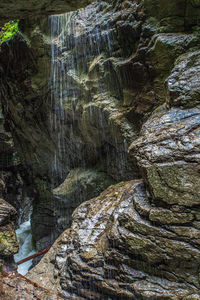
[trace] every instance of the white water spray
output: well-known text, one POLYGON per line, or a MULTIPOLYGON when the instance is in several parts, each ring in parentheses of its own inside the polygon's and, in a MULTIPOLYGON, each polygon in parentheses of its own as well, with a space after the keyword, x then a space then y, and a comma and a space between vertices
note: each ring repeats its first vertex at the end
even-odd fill
MULTIPOLYGON (((14 256, 15 261, 17 262, 36 253, 36 252, 33 246, 32 237, 30 220, 28 220, 20 225, 20 226, 16 231, 18 241, 20 248, 19 252, 15 255, 14 256)), ((28 271, 32 264, 32 260, 30 260, 18 266, 18 273, 25 275, 28 271)))

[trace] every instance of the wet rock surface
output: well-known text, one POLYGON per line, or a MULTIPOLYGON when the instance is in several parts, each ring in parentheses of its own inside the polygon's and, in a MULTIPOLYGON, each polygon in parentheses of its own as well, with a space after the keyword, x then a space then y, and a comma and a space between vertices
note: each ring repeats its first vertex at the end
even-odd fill
POLYGON ((35 204, 33 214, 32 220, 33 228, 33 234, 36 240, 36 246, 38 250, 42 249, 49 246, 49 238, 46 238, 48 231, 50 235, 55 232, 54 238, 63 232, 66 228, 70 227, 71 223, 72 214, 76 207, 78 207, 81 203, 94 197, 107 188, 107 187, 115 182, 113 179, 106 174, 93 169, 86 169, 78 168, 72 170, 69 174, 64 182, 59 186, 53 190, 53 198, 49 194, 49 201, 45 201, 41 202, 35 204), (53 228, 49 225, 53 223, 51 217, 48 218, 48 213, 52 208, 55 220, 54 223, 57 228, 53 228))
POLYGON ((20 299, 29 300, 34 299, 47 300, 59 300, 63 299, 59 297, 56 293, 49 291, 30 281, 16 273, 11 274, 7 273, 8 274, 4 273, 5 274, 0 274, 0 296, 2 300, 13 300, 20 299))
POLYGON ((67 228, 71 226, 71 220, 73 211, 83 202, 92 198, 98 195, 109 186, 114 183, 113 179, 105 174, 105 173, 90 169, 73 169, 69 174, 64 182, 58 187, 53 190, 54 197, 56 202, 58 202, 57 209, 57 218, 61 218, 59 222, 61 227, 58 231, 61 233, 67 228), (69 216, 65 215, 67 210, 68 215, 69 216))
POLYGON ((32 221, 34 235, 39 247, 46 246, 56 238, 59 229, 70 225, 68 212, 90 197, 94 197, 113 181, 129 180, 109 188, 98 197, 83 203, 74 211, 72 226, 59 237, 49 252, 27 276, 47 288, 62 294, 65 299, 161 299, 187 300, 200 299, 199 273, 200 261, 199 240, 200 236, 199 169, 200 148, 199 77, 199 27, 200 5, 198 0, 186 1, 145 0, 141 1, 102 1, 91 5, 83 11, 78 11, 61 18, 57 17, 51 18, 51 35, 47 30, 47 18, 43 18, 21 22, 24 37, 17 35, 15 39, 3 45, 0 50, 0 70, 2 82, 1 96, 4 116, 23 164, 28 172, 27 179, 33 185, 34 205, 32 221), (76 181, 72 176, 77 173, 80 180, 76 181), (61 25, 65 24, 65 32, 60 31, 61 25), (136 181, 129 181, 138 178, 143 178, 136 181))
POLYGON ((76 297, 82 299, 152 299, 194 299, 200 299, 198 274, 200 253, 199 248, 199 238, 200 232, 192 223, 192 218, 181 212, 170 212, 169 216, 166 209, 159 207, 155 208, 147 194, 144 183, 139 181, 123 182, 109 188, 98 197, 84 203, 77 208, 73 216, 72 227, 63 233, 55 243, 49 252, 35 268, 28 274, 28 278, 39 283, 38 276, 44 286, 61 292, 65 299, 76 297), (166 219, 162 220, 165 213, 166 219), (183 220, 187 223, 184 227, 183 220), (180 232, 185 232, 184 236, 180 232))
MULTIPOLYGON (((24 34, 26 40, 18 36, 7 44, 2 45, 0 58, 3 74, 6 73, 10 83, 2 76, 3 87, 1 92, 5 118, 12 134, 21 160, 27 171, 29 180, 33 184, 34 202, 34 214, 38 212, 37 207, 47 207, 46 215, 42 217, 46 225, 47 237, 56 227, 56 218, 54 212, 53 196, 50 190, 63 183, 70 171, 78 167, 92 168, 105 173, 116 181, 138 177, 138 170, 136 162, 127 155, 128 146, 137 136, 142 122, 138 120, 152 105, 153 93, 149 90, 151 85, 148 81, 144 94, 148 94, 146 104, 139 105, 143 95, 141 82, 138 92, 128 88, 133 82, 131 73, 135 66, 135 78, 137 78, 137 69, 141 74, 140 78, 148 76, 145 66, 128 58, 134 48, 135 52, 140 38, 140 24, 136 5, 130 3, 127 7, 117 6, 115 14, 110 5, 106 2, 101 5, 95 4, 89 6, 86 10, 73 13, 62 20, 69 23, 66 35, 65 48, 60 38, 50 39, 50 32, 42 32, 48 25, 46 18, 34 22, 26 20, 24 34), (65 67, 61 76, 54 81, 52 76, 59 68, 61 63, 65 67), (60 79, 65 88, 62 99, 62 107, 59 106, 60 100, 60 79), (55 58, 51 67, 51 59, 50 42, 54 50, 55 58), (121 19, 127 21, 127 30, 117 22, 121 19), (12 101, 7 101, 10 96, 8 91, 12 91, 12 101), (88 47, 89 38, 95 46, 88 47), (134 8, 134 18, 130 18, 134 8), (5 59, 9 60, 9 69, 5 59), (56 102, 52 104, 51 97, 56 102), (137 25, 132 29, 135 21, 137 25), (122 17, 119 15, 122 8, 122 17), (53 86, 49 88, 50 81, 53 86), (132 106, 135 102, 137 107, 132 106), (137 122, 133 123, 135 117, 137 122)), ((35 224, 33 217, 33 227, 39 228, 40 222, 35 224)), ((57 30, 57 24, 53 25, 53 30, 57 30)), ((80 204, 80 199, 76 201, 80 204)))
POLYGON ((13 221, 16 221, 17 217, 17 213, 15 209, 5 201, 2 199, 0 199, 0 225, 3 225, 13 221))
POLYGON ((158 0, 154 1, 148 0, 144 0, 142 4, 144 11, 148 17, 148 21, 149 25, 156 26, 160 32, 183 32, 184 30, 188 30, 199 24, 199 15, 200 5, 199 0, 190 0, 186 1, 182 0, 167 2, 164 0, 158 0))
POLYGON ((144 125, 141 132, 141 136, 136 143, 133 143, 129 150, 136 156, 141 167, 147 183, 154 199, 162 201, 169 205, 178 205, 188 207, 199 205, 199 186, 200 180, 199 173, 200 135, 200 111, 196 107, 195 109, 184 110, 178 109, 172 109, 166 112, 157 113, 150 118, 144 125))
POLYGON ((175 66, 167 80, 167 86, 168 102, 170 106, 176 106, 174 107, 180 106, 184 108, 191 108, 199 105, 200 81, 199 83, 200 73, 200 51, 190 51, 177 59, 175 66))
POLYGON ((1 265, 8 262, 8 263, 12 263, 12 259, 13 255, 17 253, 19 248, 15 231, 15 224, 17 220, 17 213, 14 207, 12 206, 2 199, 0 199, 0 265, 1 265))

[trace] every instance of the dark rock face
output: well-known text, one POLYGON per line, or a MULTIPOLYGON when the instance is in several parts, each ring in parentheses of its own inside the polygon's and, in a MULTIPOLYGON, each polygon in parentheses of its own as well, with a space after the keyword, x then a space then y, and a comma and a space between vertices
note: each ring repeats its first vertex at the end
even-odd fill
POLYGON ((156 1, 148 0, 143 0, 143 3, 142 3, 144 11, 149 17, 148 22, 152 24, 157 27, 160 32, 180 32, 191 29, 194 26, 199 25, 200 16, 199 15, 200 4, 199 0, 188 0, 186 1, 182 0, 174 1, 174 0, 169 3, 164 0, 154 0, 156 1))
POLYGON ((84 299, 192 299, 200 299, 198 274, 200 254, 199 247, 199 240, 200 232, 192 222, 196 216, 192 212, 164 209, 151 203, 151 199, 147 195, 143 182, 139 180, 118 184, 109 188, 98 197, 82 204, 74 213, 72 227, 61 235, 50 251, 34 269, 29 273, 28 278, 37 282, 42 281, 44 286, 61 292, 65 299, 79 298, 84 299))
POLYGON ((21 209, 21 216, 18 222, 23 222, 23 220, 27 220, 30 214, 29 209, 30 211, 32 199, 28 195, 28 181, 25 183, 24 177, 27 175, 21 163, 20 158, 16 151, 11 133, 10 133, 6 127, 5 120, 3 117, 1 109, 0 111, 0 197, 4 199, 9 203, 15 207, 18 213, 21 209))
POLYGON ((42 249, 49 246, 49 239, 46 234, 52 235, 52 240, 61 233, 67 228, 71 225, 72 214, 76 207, 83 202, 92 198, 98 195, 102 191, 115 182, 111 177, 102 172, 98 172, 97 170, 89 169, 80 169, 73 169, 69 174, 64 182, 59 186, 53 190, 53 196, 49 195, 50 198, 54 197, 51 202, 53 206, 49 207, 49 201, 40 201, 35 203, 33 213, 32 220, 33 224, 37 224, 33 228, 33 235, 36 240, 36 245, 37 249, 42 249), (54 218, 53 221, 50 213, 48 216, 48 213, 52 209, 54 218))
MULTIPOLYGON (((131 142, 137 137, 143 116, 154 104, 152 104, 153 93, 148 78, 148 73, 139 56, 133 62, 129 55, 136 50, 139 42, 141 29, 136 4, 131 4, 116 6, 116 12, 113 14, 113 8, 106 2, 99 5, 95 4, 90 6, 84 11, 73 13, 70 17, 71 24, 66 35, 66 46, 62 47, 58 38, 52 41, 54 47, 58 54, 55 58, 55 70, 62 63, 65 67, 64 73, 65 79, 64 84, 68 84, 63 95, 63 112, 64 118, 59 115, 60 109, 57 103, 52 107, 51 100, 52 94, 55 101, 60 101, 57 91, 60 78, 54 83, 51 77, 51 66, 50 37, 46 30, 42 34, 41 29, 47 27, 47 19, 39 20, 33 25, 32 21, 26 21, 25 32, 29 45, 19 36, 1 47, 1 60, 2 72, 7 74, 7 78, 2 77, 3 87, 1 91, 5 117, 9 128, 13 136, 17 150, 29 176, 29 180, 33 182, 35 198, 32 222, 34 228, 41 233, 45 231, 40 226, 45 227, 46 236, 50 236, 57 226, 54 199, 50 189, 61 184, 72 169, 79 167, 91 168, 104 173, 116 181, 138 177, 138 170, 136 162, 127 155, 127 150, 131 142), (147 88, 143 89, 140 80, 144 77, 147 82, 147 88), (42 223, 37 221, 40 216, 39 210, 44 212, 42 219, 42 223), (92 39, 94 47, 87 47, 90 38, 92 39), (128 21, 121 27, 120 19, 128 21), (143 94, 147 99, 140 105, 143 94), (77 31, 73 32, 74 23, 77 25, 77 31), (49 79, 53 87, 49 89, 49 79), (52 119, 56 120, 52 127, 52 119), (71 63, 76 58, 76 64, 71 63), (9 99, 12 90, 12 100, 9 99), (134 9, 134 17, 131 16, 134 9), (9 61, 9 67, 5 60, 9 61), (135 73, 133 79, 131 74, 135 73), (93 23, 95 18, 97 23, 93 23), (140 76, 137 80, 139 71, 140 76)), ((76 203, 80 203, 80 199, 76 199, 76 203)), ((38 235, 34 237, 38 241, 38 235)), ((90 199, 88 195, 85 199, 90 199)))
POLYGON ((8 265, 12 265, 13 263, 13 255, 17 253, 19 248, 17 240, 14 226, 16 222, 17 218, 17 213, 14 207, 12 206, 2 199, 0 199, 0 266, 4 264, 8 265))
POLYGON ((1 1, 0 12, 0 24, 7 21, 11 20, 22 19, 29 17, 33 17, 41 15, 47 15, 63 13, 67 11, 77 10, 75 9, 82 8, 92 2, 88 0, 75 0, 68 2, 70 1, 64 0, 55 0, 57 1, 44 0, 40 1, 34 0, 27 1, 25 2, 21 0, 14 1, 3 1, 5 0, 1 1))
POLYGON ((199 105, 199 49, 200 41, 198 31, 200 11, 199 1, 186 1, 145 0, 141 1, 105 1, 91 5, 84 11, 75 12, 63 18, 55 17, 51 19, 51 38, 47 29, 47 18, 24 22, 26 41, 19 36, 2 46, 0 58, 1 74, 8 74, 6 79, 2 76, 1 95, 4 115, 21 159, 28 172, 28 178, 33 184, 35 198, 32 220, 33 232, 39 246, 48 245, 51 236, 55 238, 59 231, 70 224, 71 219, 67 212, 83 201, 95 196, 113 181, 142 179, 112 186, 98 197, 82 204, 74 211, 72 226, 60 236, 50 251, 30 273, 29 277, 37 282, 42 282, 45 287, 56 290, 66 299, 167 299, 182 300, 199 299, 199 277, 200 257, 199 244, 200 216, 199 193, 200 122, 199 105), (60 24, 65 24, 68 31, 60 32, 60 24), (72 178, 77 171, 77 179, 72 178))

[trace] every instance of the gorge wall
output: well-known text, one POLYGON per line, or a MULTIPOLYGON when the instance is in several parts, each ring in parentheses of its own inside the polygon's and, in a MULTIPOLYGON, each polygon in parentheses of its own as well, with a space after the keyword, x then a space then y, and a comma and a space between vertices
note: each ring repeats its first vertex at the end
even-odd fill
POLYGON ((145 0, 141 1, 104 1, 93 3, 85 9, 61 16, 33 18, 21 21, 20 27, 23 34, 2 45, 0 50, 1 94, 3 113, 7 128, 11 132, 18 155, 27 175, 24 181, 31 183, 30 193, 33 198, 32 230, 38 249, 52 243, 59 234, 68 228, 57 240, 50 251, 27 276, 47 288, 55 290, 66 299, 179 299, 185 300, 200 299, 199 284, 200 251, 199 246, 200 226, 199 185, 200 132, 199 128, 200 116, 199 104, 200 96, 200 53, 199 48, 200 4, 198 0, 185 1, 145 0), (72 211, 83 202, 75 211, 71 222, 72 211))
POLYGON ((23 0, 9 1, 2 0, 0 6, 0 23, 1 25, 10 20, 23 19, 31 18, 36 16, 49 15, 57 13, 62 13, 68 11, 74 10, 85 6, 91 3, 93 1, 85 0, 72 0, 74 1, 60 0, 53 1, 47 0, 40 0, 42 1, 34 0, 26 1, 24 2, 23 0))

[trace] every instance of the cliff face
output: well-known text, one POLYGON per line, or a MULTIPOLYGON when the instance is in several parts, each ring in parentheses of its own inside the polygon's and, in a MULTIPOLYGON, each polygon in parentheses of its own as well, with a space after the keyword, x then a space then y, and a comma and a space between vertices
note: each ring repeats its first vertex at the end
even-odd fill
POLYGON ((2 24, 8 21, 13 20, 30 18, 35 16, 35 15, 39 16, 40 15, 47 15, 63 13, 67 11, 78 9, 87 5, 91 3, 91 1, 87 0, 78 0, 80 1, 75 0, 71 1, 61 0, 52 1, 48 0, 44 0, 40 1, 36 0, 32 0, 24 2, 23 0, 11 1, 6 1, 2 0, 1 2, 0 11, 0 24, 2 24))
POLYGON ((6 123, 0 108, 0 197, 16 208, 17 212, 21 211, 21 216, 19 221, 23 221, 23 220, 27 219, 32 200, 28 195, 28 190, 30 185, 28 181, 24 180, 24 177, 26 177, 26 172, 21 163, 20 158, 16 151, 11 133, 6 127, 6 123))
POLYGON ((20 36, 1 47, 0 60, 2 78, 1 96, 4 116, 23 164, 28 172, 28 178, 33 182, 34 204, 32 219, 33 234, 39 248, 49 244, 60 232, 71 224, 71 213, 80 203, 96 196, 111 184, 122 181, 127 181, 111 187, 98 197, 84 203, 74 212, 72 227, 61 235, 50 251, 28 276, 36 281, 41 277, 44 286, 58 290, 67 299, 74 296, 83 299, 199 299, 199 244, 200 226, 199 191, 200 181, 199 177, 200 133, 199 128, 200 60, 199 45, 200 1, 185 1, 145 0, 141 1, 106 1, 92 4, 85 9, 62 16, 51 16, 49 32, 47 18, 23 21, 20 26, 24 33, 25 40, 20 36))

